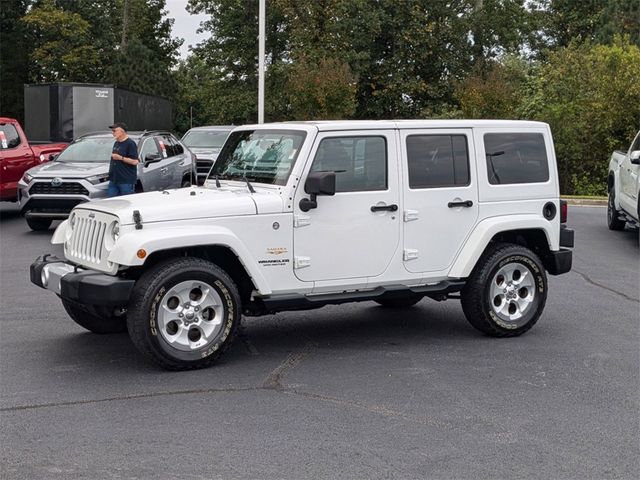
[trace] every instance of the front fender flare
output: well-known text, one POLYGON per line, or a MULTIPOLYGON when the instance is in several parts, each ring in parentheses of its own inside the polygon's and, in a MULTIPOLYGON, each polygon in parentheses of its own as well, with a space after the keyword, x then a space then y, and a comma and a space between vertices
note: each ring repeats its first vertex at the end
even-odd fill
POLYGON ((454 278, 464 278, 469 276, 489 243, 495 235, 502 232, 518 230, 542 230, 545 234, 551 250, 559 250, 559 227, 558 233, 554 235, 554 224, 535 214, 514 215, 491 217, 478 223, 472 233, 468 238, 450 270, 448 276, 454 278))
POLYGON ((219 246, 228 247, 238 258, 252 279, 257 290, 264 295, 270 294, 271 290, 254 257, 246 247, 228 228, 213 226, 211 227, 199 227, 196 231, 183 227, 171 227, 167 228, 138 230, 124 234, 119 238, 115 247, 110 253, 108 258, 111 262, 127 266, 143 266, 145 259, 138 258, 137 253, 141 248, 146 251, 147 257, 154 253, 170 249, 201 246, 219 246))

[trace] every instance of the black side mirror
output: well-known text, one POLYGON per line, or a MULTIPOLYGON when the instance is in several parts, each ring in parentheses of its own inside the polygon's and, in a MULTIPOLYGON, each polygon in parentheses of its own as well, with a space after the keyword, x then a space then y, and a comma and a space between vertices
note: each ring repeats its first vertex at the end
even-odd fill
POLYGON ((50 154, 49 157, 49 161, 53 161, 57 158, 59 154, 50 154))
POLYGON ((306 212, 313 208, 317 208, 317 195, 322 195, 333 196, 336 191, 336 175, 334 171, 326 172, 310 172, 305 183, 304 189, 306 193, 310 194, 310 199, 305 198, 301 199, 299 206, 302 211, 306 212))
POLYGON ((161 156, 157 154, 147 154, 144 159, 144 163, 145 167, 153 163, 158 162, 162 160, 161 156))

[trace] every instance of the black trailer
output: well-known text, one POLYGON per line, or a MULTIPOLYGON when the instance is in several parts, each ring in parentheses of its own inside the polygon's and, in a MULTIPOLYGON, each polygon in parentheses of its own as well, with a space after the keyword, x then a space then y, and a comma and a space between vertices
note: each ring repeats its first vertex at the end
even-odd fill
POLYGON ((112 85, 77 83, 49 83, 45 84, 29 84, 24 86, 25 130, 29 140, 52 142, 69 142, 81 135, 86 133, 104 130, 114 122, 125 122, 130 130, 150 130, 154 129, 167 130, 172 129, 172 105, 166 98, 138 93, 112 85))

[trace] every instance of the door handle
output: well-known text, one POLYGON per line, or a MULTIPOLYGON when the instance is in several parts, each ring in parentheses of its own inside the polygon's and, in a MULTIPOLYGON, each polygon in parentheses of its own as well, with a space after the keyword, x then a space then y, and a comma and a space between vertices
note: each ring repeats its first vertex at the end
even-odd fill
POLYGON ((469 208, 473 206, 473 202, 470 200, 466 200, 468 201, 453 202, 449 202, 447 207, 451 208, 462 207, 469 208))
POLYGON ((398 210, 398 205, 394 204, 389 204, 391 205, 382 205, 378 206, 378 205, 371 206, 371 210, 372 212, 385 211, 390 211, 394 212, 398 210))

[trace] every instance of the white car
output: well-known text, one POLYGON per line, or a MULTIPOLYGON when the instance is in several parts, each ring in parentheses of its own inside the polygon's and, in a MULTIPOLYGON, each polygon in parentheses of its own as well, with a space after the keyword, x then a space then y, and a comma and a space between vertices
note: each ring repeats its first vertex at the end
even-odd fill
POLYGON ((229 133, 236 127, 232 126, 203 126, 192 128, 185 133, 181 140, 197 158, 197 184, 202 185, 206 179, 229 133))
POLYGON ((58 294, 73 321, 97 334, 128 330, 135 345, 146 357, 169 369, 192 369, 210 365, 232 342, 243 314, 255 316, 349 302, 374 301, 385 307, 406 308, 426 297, 437 300, 460 299, 467 319, 478 330, 496 337, 518 336, 531 328, 542 314, 548 291, 546 271, 555 276, 571 270, 573 231, 566 227, 566 203, 560 200, 555 155, 549 125, 537 122, 433 120, 429 121, 338 121, 267 124, 238 127, 231 133, 204 187, 146 193, 80 204, 57 229, 51 243, 63 244, 66 260, 44 255, 31 264, 31 282, 58 294))
POLYGON ((610 158, 608 180, 608 202, 607 217, 608 225, 611 230, 623 230, 627 223, 636 226, 640 226, 640 131, 639 131, 627 152, 621 151, 615 151, 610 158))

